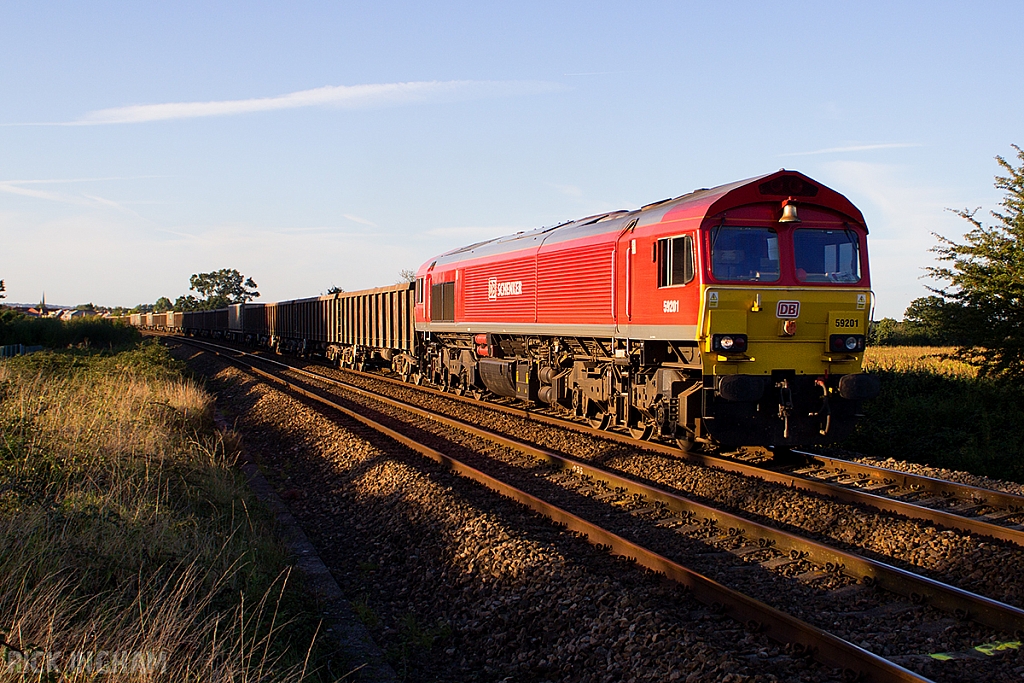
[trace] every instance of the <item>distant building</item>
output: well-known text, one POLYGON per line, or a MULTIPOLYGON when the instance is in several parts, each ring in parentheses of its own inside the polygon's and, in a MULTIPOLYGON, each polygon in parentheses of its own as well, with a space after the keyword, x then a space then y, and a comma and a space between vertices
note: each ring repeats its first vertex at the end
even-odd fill
POLYGON ((89 315, 95 315, 95 313, 91 311, 73 309, 71 310, 64 310, 59 312, 59 316, 61 320, 68 321, 73 318, 86 316, 89 315))

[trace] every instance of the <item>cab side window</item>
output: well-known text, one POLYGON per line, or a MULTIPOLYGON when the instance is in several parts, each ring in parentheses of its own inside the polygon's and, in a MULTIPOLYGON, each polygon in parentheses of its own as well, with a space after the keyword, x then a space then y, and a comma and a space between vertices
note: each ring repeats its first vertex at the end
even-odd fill
POLYGON ((686 284, 693 280, 695 274, 693 240, 691 234, 672 238, 661 239, 657 241, 658 281, 658 287, 666 287, 686 284))

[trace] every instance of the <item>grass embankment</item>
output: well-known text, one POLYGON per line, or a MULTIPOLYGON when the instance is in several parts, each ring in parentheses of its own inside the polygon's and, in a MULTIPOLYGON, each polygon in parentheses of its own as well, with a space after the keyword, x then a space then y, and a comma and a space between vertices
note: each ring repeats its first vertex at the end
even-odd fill
POLYGON ((62 348, 79 345, 91 348, 102 348, 111 349, 138 342, 140 335, 137 330, 120 322, 95 316, 78 317, 66 322, 51 318, 34 318, 12 310, 0 310, 0 346, 12 344, 21 344, 31 346, 39 345, 51 348, 62 348))
POLYGON ((0 635, 0 679, 137 681, 298 680, 319 625, 287 567, 287 555, 274 539, 272 521, 250 494, 232 461, 235 455, 212 428, 212 397, 185 376, 160 345, 147 344, 117 354, 43 353, 0 361, 0 635))
POLYGON ((865 403, 865 417, 859 424, 853 437, 841 445, 878 457, 888 457, 966 471, 998 478, 1024 482, 1024 388, 980 376, 974 367, 949 357, 956 349, 932 347, 869 347, 865 357, 865 368, 880 375, 883 390, 878 398, 865 403))

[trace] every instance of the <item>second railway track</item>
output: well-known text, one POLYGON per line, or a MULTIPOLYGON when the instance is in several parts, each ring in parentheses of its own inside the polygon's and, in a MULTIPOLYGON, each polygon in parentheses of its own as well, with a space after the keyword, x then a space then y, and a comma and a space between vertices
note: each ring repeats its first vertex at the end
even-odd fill
MULTIPOLYGON (((650 440, 640 440, 623 433, 591 427, 544 409, 537 410, 519 407, 507 401, 485 403, 429 387, 418 387, 419 391, 442 396, 453 401, 463 401, 538 422, 562 427, 741 475, 757 477, 766 481, 831 497, 843 501, 929 522, 947 529, 954 529, 1024 546, 1024 496, 886 468, 876 465, 801 451, 795 451, 806 463, 778 466, 756 453, 751 457, 734 457, 697 452, 686 452, 673 445, 650 440)), ((349 373, 409 388, 408 384, 400 380, 348 368, 349 373)))
MULTIPOLYGON (((389 409, 371 408, 386 417, 391 409, 417 412, 417 420, 388 419, 414 423, 415 430, 425 431, 419 420, 429 420, 497 444, 501 453, 491 468, 524 481, 528 486, 570 503, 557 519, 624 554, 641 559, 642 564, 671 575, 680 571, 671 558, 686 558, 707 569, 717 566, 730 583, 751 589, 760 599, 798 605, 797 616, 815 623, 817 631, 834 630, 859 643, 889 642, 883 654, 909 665, 918 661, 927 642, 908 646, 906 631, 938 637, 948 649, 964 648, 999 631, 1005 638, 1024 628, 1024 612, 1012 606, 966 592, 894 567, 746 519, 580 461, 466 425, 378 396, 362 396, 361 403, 388 402, 389 409), (876 638, 872 630, 880 615, 901 624, 897 638, 876 638), (903 596, 902 600, 880 600, 874 586, 903 596), (583 518, 613 518, 601 531, 583 518), (968 619, 984 626, 988 631, 960 623, 957 619, 968 619), (639 545, 656 548, 654 554, 639 545), (943 616, 938 610, 957 616, 943 616)), ((849 653, 837 654, 834 636, 814 636, 823 640, 812 642, 791 636, 796 626, 775 622, 776 635, 789 633, 792 640, 817 651, 824 660, 867 675, 878 665, 871 677, 877 680, 919 680, 902 677, 898 666, 891 670, 871 658, 852 667, 849 653)), ((748 616, 751 607, 733 597, 732 608, 739 618, 767 625, 773 616, 748 616)), ((716 603, 723 598, 691 576, 681 581, 716 603)), ((332 380, 305 373, 305 380, 320 383, 332 380)), ((322 394, 322 389, 300 389, 309 395, 322 394)), ((285 372, 304 372, 277 362, 285 372)), ((232 356, 241 352, 222 347, 220 352, 232 356)), ((469 450, 462 439, 454 441, 462 448, 469 450)))

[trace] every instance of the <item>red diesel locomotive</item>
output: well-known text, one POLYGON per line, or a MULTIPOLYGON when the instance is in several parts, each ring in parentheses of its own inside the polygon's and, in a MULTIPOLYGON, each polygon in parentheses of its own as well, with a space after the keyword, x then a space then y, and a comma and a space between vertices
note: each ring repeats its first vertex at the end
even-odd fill
POLYGON ((133 324, 189 334, 225 338, 300 354, 318 354, 347 366, 384 365, 410 380, 430 382, 460 393, 491 394, 572 411, 597 426, 629 429, 635 436, 675 439, 688 448, 695 443, 784 447, 835 442, 852 431, 861 402, 878 394, 877 378, 860 372, 871 303, 865 221, 860 211, 842 195, 799 173, 787 170, 693 193, 628 211, 612 212, 468 246, 427 261, 418 271, 414 288, 409 284, 266 304, 238 304, 226 309, 131 318, 133 324))
POLYGON ((417 271, 414 310, 419 349, 406 359, 432 382, 461 392, 485 390, 497 395, 564 407, 600 426, 627 427, 635 436, 676 438, 687 448, 695 442, 782 447, 836 441, 851 432, 861 402, 878 394, 877 378, 860 372, 871 302, 865 220, 846 197, 797 172, 783 171, 693 193, 628 211, 613 212, 467 246, 429 260, 417 271))

